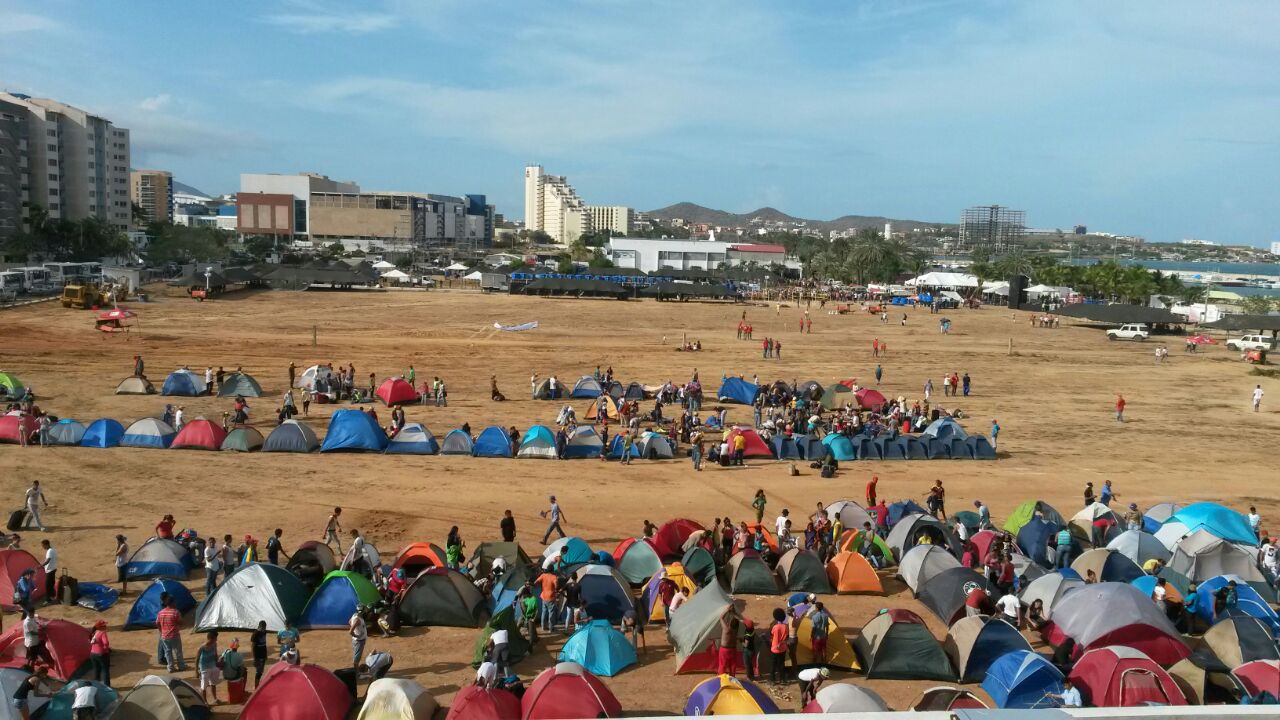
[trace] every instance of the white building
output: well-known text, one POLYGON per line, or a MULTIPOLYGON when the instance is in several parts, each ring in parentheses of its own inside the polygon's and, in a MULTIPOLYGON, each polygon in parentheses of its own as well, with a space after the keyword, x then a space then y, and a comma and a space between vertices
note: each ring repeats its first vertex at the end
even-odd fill
POLYGON ((588 211, 591 216, 593 228, 597 231, 606 230, 612 233, 626 236, 636 227, 635 211, 631 208, 623 206, 593 206, 588 206, 588 211))
POLYGON ((593 230, 592 217, 585 204, 564 176, 547 175, 541 165, 530 165, 525 168, 525 224, 529 231, 543 231, 552 237, 557 243, 566 244, 593 230))
POLYGON ((1280 241, 1272 241, 1270 248, 1270 254, 1280 256, 1280 241))
POLYGON ((713 270, 729 262, 729 250, 733 244, 724 242, 616 237, 609 240, 606 246, 607 255, 617 267, 634 268, 649 273, 663 269, 694 269, 713 270))

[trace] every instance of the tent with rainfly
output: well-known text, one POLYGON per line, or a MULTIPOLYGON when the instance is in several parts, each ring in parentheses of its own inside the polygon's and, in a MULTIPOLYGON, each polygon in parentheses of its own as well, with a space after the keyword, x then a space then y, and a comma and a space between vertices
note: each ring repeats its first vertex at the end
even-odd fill
POLYGON ((506 430, 498 426, 487 426, 477 437, 472 448, 472 455, 476 457, 497 458, 512 458, 511 439, 506 430))
POLYGON ((173 540, 161 538, 151 538, 139 546, 130 557, 125 566, 126 577, 130 579, 155 578, 172 578, 184 581, 194 564, 190 551, 173 540))
POLYGON ((603 441, 595 429, 587 425, 583 425, 575 428, 573 432, 568 437, 564 451, 565 459, 581 459, 598 458, 603 452, 603 441))
POLYGON ((883 611, 867 623, 853 642, 867 677, 873 679, 908 679, 953 681, 957 676, 943 648, 932 635, 921 618, 910 610, 893 609, 883 611))
POLYGON ((608 619, 593 619, 589 623, 580 626, 564 644, 558 656, 558 661, 576 663, 595 675, 610 677, 618 674, 626 668, 637 663, 637 655, 628 638, 621 632, 613 627, 608 619))
POLYGON ((1204 633, 1202 642, 1229 668, 1234 668, 1246 663, 1258 660, 1280 660, 1280 649, 1271 627, 1260 619, 1239 613, 1228 613, 1204 633))
POLYGON ((952 553, 958 555, 960 550, 958 539, 954 532, 943 523, 930 515, 922 514, 912 514, 904 517, 893 526, 886 538, 886 542, 896 560, 900 561, 904 554, 919 544, 932 544, 949 548, 952 553), (921 542, 925 536, 931 542, 921 542))
MULTIPOLYGON (((1236 582, 1237 605, 1231 612, 1235 614, 1241 614, 1256 618, 1280 634, 1280 618, 1272 608, 1267 599, 1260 595, 1255 586, 1239 576, 1227 574, 1213 577, 1200 583, 1196 590, 1199 600, 1196 612, 1209 622, 1215 622, 1214 609, 1214 595, 1232 581, 1236 582)), ((1263 590, 1268 589, 1263 585, 1263 590)))
POLYGON ((220 447, 221 451, 250 452, 262 449, 265 443, 265 438, 256 428, 248 427, 237 427, 227 434, 220 447))
POLYGON ((1186 698, 1170 675, 1152 659, 1139 650, 1122 646, 1111 646, 1087 650, 1072 668, 1069 677, 1082 692, 1087 704, 1098 707, 1139 707, 1152 703, 1160 705, 1187 705, 1186 698))
POLYGON ((839 683, 824 686, 818 690, 813 700, 802 709, 804 713, 823 713, 827 714, 848 713, 883 712, 890 710, 881 696, 870 688, 849 683, 839 683))
POLYGON ((1118 552, 1102 548, 1094 548, 1083 553, 1072 561, 1070 568, 1082 577, 1087 577, 1091 570, 1099 582, 1128 583, 1143 576, 1143 570, 1130 559, 1118 552))
POLYGON ((266 621, 268 631, 278 632, 291 624, 295 624, 305 607, 310 591, 296 576, 283 567, 262 563, 254 563, 237 569, 203 601, 197 610, 194 630, 198 632, 213 630, 255 630, 260 621, 266 621))
POLYGON ((718 569, 713 556, 703 547, 694 547, 685 552, 681 558, 680 563, 684 570, 694 581, 700 588, 717 580, 718 569))
POLYGON ((701 589, 673 615, 668 632, 674 651, 677 673, 712 672, 717 668, 716 642, 720 631, 720 619, 733 603, 733 598, 724 592, 718 583, 713 583, 701 589))
POLYGON ((135 376, 131 376, 123 379, 117 386, 115 394, 120 395, 146 395, 155 394, 156 390, 153 384, 145 378, 135 376))
POLYGON ((125 429, 122 424, 115 420, 107 418, 101 418, 92 422, 86 429, 85 433, 80 442, 80 447, 110 448, 118 446, 122 441, 125 429))
POLYGON ((203 377, 185 368, 174 371, 167 376, 162 386, 161 394, 167 396, 186 396, 191 397, 203 395, 208 389, 203 377))
POLYGON ((631 584, 638 585, 662 570, 662 562, 652 543, 647 538, 628 538, 621 541, 612 553, 617 571, 631 584))
POLYGON ((584 419, 596 422, 603 422, 615 423, 619 422, 621 417, 621 408, 619 402, 607 395, 601 395, 592 401, 583 414, 584 419))
MULTIPOLYGON (((1018 547, 1025 551, 1030 559, 1043 567, 1048 568, 1053 567, 1054 559, 1049 557, 1048 546, 1049 540, 1057 535, 1064 525, 1055 524, 1038 518, 1033 518, 1021 525, 1016 534, 1018 547)), ((1078 550, 1078 542, 1073 535, 1073 554, 1078 550)))
POLYGON ((580 399, 585 398, 593 399, 598 397, 605 392, 599 381, 594 376, 582 376, 574 385, 570 393, 571 397, 580 399))
POLYGON ((345 683, 328 670, 313 664, 294 665, 280 662, 271 666, 260 684, 249 697, 240 715, 241 720, 345 720, 353 702, 345 683))
POLYGON ((858 458, 853 440, 843 434, 833 433, 823 437, 821 441, 821 452, 825 455, 828 451, 838 462, 852 461, 858 458))
POLYGON ((307 453, 313 452, 320 447, 320 443, 314 431, 308 426, 296 420, 289 419, 273 429, 266 438, 262 448, 264 452, 284 452, 307 453))
POLYGON ((418 402, 419 398, 417 391, 408 381, 401 377, 397 377, 384 380, 375 392, 375 396, 387 406, 392 406, 400 404, 409 404, 418 402))
POLYGON ((745 443, 743 453, 745 458, 756 458, 773 459, 774 455, 772 451, 755 430, 750 428, 735 426, 730 431, 727 438, 730 448, 735 448, 735 439, 739 436, 743 437, 745 443))
POLYGON ((79 446, 86 432, 86 426, 72 419, 61 419, 50 427, 48 431, 48 440, 50 444, 64 446, 79 446))
POLYGON ((1128 530, 1115 537, 1107 546, 1107 549, 1121 554, 1140 566, 1149 560, 1156 559, 1166 564, 1171 556, 1170 551, 1158 540, 1151 534, 1138 530, 1128 530))
POLYGON ((715 396, 721 402, 737 403, 751 405, 759 391, 759 386, 736 377, 725 377, 715 396))
POLYGON ((1280 697, 1280 660, 1256 660, 1239 666, 1232 671, 1233 676, 1250 696, 1256 696, 1265 691, 1269 693, 1274 697, 1280 697))
POLYGON ((563 552, 565 565, 577 565, 591 562, 593 552, 584 539, 574 536, 570 536, 554 541, 544 549, 542 557, 544 567, 548 566, 546 562, 552 560, 563 552))
MULTIPOLYGON (((43 640, 45 654, 51 677, 64 681, 80 676, 89 660, 89 650, 90 630, 76 623, 58 619, 48 620, 37 618, 38 631, 43 640)), ((0 668, 22 667, 28 663, 22 623, 14 623, 0 637, 0 668)))
POLYGON ((768 693, 753 682, 728 675, 721 674, 703 681, 696 685, 690 693, 685 705, 684 716, 707 716, 714 715, 743 716, 777 714, 781 712, 768 693))
POLYGON ((155 628, 157 614, 162 608, 160 601, 161 594, 166 593, 173 599, 179 612, 184 614, 194 609, 197 604, 189 590, 181 583, 169 578, 157 578, 140 594, 131 607, 124 626, 126 629, 135 628, 155 628))
POLYGON ((676 518, 663 523, 654 534, 652 543, 655 550, 665 562, 682 557, 684 544, 692 535, 704 533, 706 529, 702 524, 695 520, 684 518, 676 518))
POLYGON ((309 599, 298 621, 298 627, 302 629, 337 628, 345 628, 359 606, 369 606, 374 604, 381 598, 378 589, 365 577, 356 573, 338 570, 329 573, 320 586, 309 599))
POLYGON ((44 598, 46 581, 46 573, 41 563, 30 553, 19 548, 9 547, 0 550, 0 608, 7 610, 14 610, 18 607, 14 602, 16 585, 24 572, 31 569, 36 574, 32 577, 33 589, 30 597, 32 601, 44 598))
POLYGON ((1054 701, 1048 694, 1061 694, 1063 690, 1063 673, 1041 655, 1025 650, 1017 650, 999 657, 991 664, 982 681, 982 686, 1000 708, 1017 709, 1029 709, 1054 707, 1054 701))
POLYGON ((1168 519, 1186 525, 1188 533, 1202 528, 1220 538, 1232 542, 1257 546, 1258 539, 1246 517, 1240 513, 1217 503, 1201 502, 1182 507, 1168 519))
POLYGON ((1202 527, 1178 541, 1167 566, 1194 581, 1200 582, 1219 575, 1236 575, 1251 583, 1265 583, 1266 579, 1257 566, 1257 550, 1252 546, 1234 543, 1213 534, 1207 529, 1202 527))
POLYGON ((192 449, 216 451, 221 449, 228 433, 218 424, 203 418, 197 418, 184 425, 174 438, 169 447, 173 449, 192 449))
POLYGON ((829 594, 834 591, 827 576, 826 569, 816 552, 792 547, 780 557, 776 565, 776 569, 784 588, 788 591, 822 594, 829 594))
POLYGON ((832 410, 844 407, 846 403, 856 403, 857 399, 853 392, 851 387, 842 383, 834 383, 826 388, 818 401, 825 410, 832 410))
POLYGON ((1017 628, 1000 618, 979 615, 960 618, 950 628, 943 647, 957 669, 961 683, 980 682, 993 662, 1005 654, 1018 651, 1032 652, 1031 646, 1017 628))
POLYGON ((918 593, 923 585, 935 576, 944 571, 961 566, 960 562, 942 546, 926 544, 914 547, 903 556, 898 566, 897 574, 913 592, 918 593))
POLYGON ((455 429, 447 433, 441 445, 440 452, 441 455, 472 455, 474 448, 473 440, 466 432, 461 429, 455 429))
POLYGON ((243 372, 233 372, 225 376, 218 392, 218 397, 261 397, 263 393, 261 386, 251 375, 243 372))
POLYGON ((438 703, 426 688, 416 680, 384 677, 375 680, 369 685, 357 720, 431 720, 439 707, 438 703))
POLYGON ((860 593, 883 594, 883 586, 878 576, 865 557, 855 552, 842 551, 836 554, 826 563, 826 572, 834 592, 838 594, 860 593))
POLYGON ((1029 606, 1038 599, 1042 601, 1045 619, 1052 619, 1054 609, 1062 598, 1069 592, 1077 588, 1084 587, 1085 583, 1073 570, 1066 569, 1047 574, 1032 581, 1023 588, 1020 598, 1024 605, 1029 606))
MULTIPOLYGON (((824 661, 821 664, 831 667, 854 671, 861 669, 854 649, 835 620, 828 617, 828 635, 824 661)), ((807 613, 809 608, 805 603, 795 606, 796 612, 802 616, 797 629, 796 661, 800 666, 817 664, 817 657, 813 650, 812 619, 807 613)))
POLYGON ((631 597, 629 583, 614 567, 598 564, 587 564, 577 570, 575 574, 578 583, 581 600, 586 603, 589 616, 595 619, 602 619, 613 622, 620 621, 625 613, 633 609, 634 603, 631 597))
POLYGON ((422 423, 408 423, 389 439, 384 452, 388 454, 409 454, 434 455, 440 451, 440 447, 433 434, 422 423))
POLYGON ((450 705, 446 720, 521 720, 521 700, 507 690, 485 688, 475 685, 466 685, 456 693, 450 705))
POLYGON ((76 698, 77 689, 91 685, 95 691, 93 697, 95 717, 109 717, 119 699, 119 693, 107 685, 87 679, 77 679, 67 683, 51 695, 47 703, 43 705, 35 716, 45 720, 68 720, 81 717, 72 706, 76 698))
POLYGON ((678 589, 683 588, 690 597, 694 596, 699 588, 694 578, 687 574, 684 567, 681 563, 671 563, 653 574, 645 584, 641 592, 643 607, 648 612, 641 617, 639 621, 657 623, 666 621, 666 609, 661 600, 659 589, 663 580, 670 580, 678 589))
POLYGON ((776 595, 782 593, 782 587, 777 577, 760 555, 754 551, 744 550, 731 558, 726 567, 727 578, 731 592, 736 593, 759 595, 776 595))
POLYGON ((1159 663, 1170 665, 1188 656, 1190 652, 1170 620, 1148 597, 1136 588, 1126 583, 1102 582, 1075 589, 1061 598, 1054 608, 1053 624, 1063 635, 1071 637, 1085 650, 1114 646, 1126 646, 1140 651, 1159 663))
POLYGON ((430 626, 479 627, 483 625, 487 614, 487 604, 483 595, 461 572, 447 568, 431 568, 421 573, 404 591, 398 605, 401 622, 407 625, 430 626))
POLYGON ((583 718, 622 717, 621 704, 607 686, 594 675, 576 663, 562 662, 543 671, 532 682, 521 699, 523 720, 555 720, 563 718, 583 718))
POLYGON ((132 447, 162 449, 168 448, 176 435, 176 431, 162 420, 155 418, 144 418, 131 424, 124 432, 120 444, 126 447, 132 447))
POLYGON ((554 432, 544 425, 534 425, 526 431, 521 441, 516 457, 524 459, 556 459, 557 453, 554 432))
POLYGON ((995 590, 986 577, 968 568, 958 567, 942 571, 921 585, 918 591, 919 600, 945 623, 950 624, 955 622, 963 613, 967 596, 974 588, 979 588, 991 595, 995 590))
POLYGON ((1059 526, 1064 526, 1066 522, 1058 511, 1043 501, 1035 500, 1022 503, 1007 517, 1003 527, 1007 531, 1017 536, 1022 527, 1035 518, 1037 511, 1045 522, 1059 526))
POLYGON ((321 447, 321 452, 353 451, 381 452, 386 449, 388 442, 385 433, 371 415, 360 409, 348 409, 338 409, 330 419, 329 427, 321 447))

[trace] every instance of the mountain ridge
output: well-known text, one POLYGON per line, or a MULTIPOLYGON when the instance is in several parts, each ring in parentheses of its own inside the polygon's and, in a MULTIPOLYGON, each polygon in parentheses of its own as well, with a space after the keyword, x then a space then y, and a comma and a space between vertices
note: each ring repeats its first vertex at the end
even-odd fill
POLYGON ((885 223, 893 223, 896 229, 907 231, 916 229, 938 227, 954 227, 953 223, 940 223, 906 219, 897 219, 881 216, 845 215, 829 220, 818 220, 796 217, 775 208, 767 206, 745 213, 734 213, 707 207, 686 201, 649 211, 649 216, 665 221, 675 218, 681 218, 692 223, 734 227, 747 226, 752 218, 760 218, 769 222, 804 222, 810 227, 826 232, 862 229, 882 229, 885 223))

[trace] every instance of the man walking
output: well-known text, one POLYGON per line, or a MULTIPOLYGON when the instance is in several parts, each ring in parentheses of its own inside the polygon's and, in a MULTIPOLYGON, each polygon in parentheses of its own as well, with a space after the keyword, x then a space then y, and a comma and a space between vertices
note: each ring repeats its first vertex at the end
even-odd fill
POLYGON ((1124 422, 1124 416, 1123 416, 1126 405, 1126 401, 1122 394, 1117 394, 1115 405, 1116 420, 1119 424, 1124 422))
POLYGON ((165 659, 168 673, 174 673, 186 670, 181 641, 181 628, 182 620, 181 615, 177 609, 173 598, 168 598, 164 608, 157 613, 156 623, 165 652, 165 659))
POLYGON ((30 527, 33 525, 43 532, 48 532, 39 513, 41 507, 47 509, 49 504, 43 492, 39 481, 35 480, 25 494, 25 501, 26 507, 30 515, 27 522, 26 527, 30 527))
POLYGON ((1252 408, 1255 413, 1260 411, 1260 406, 1264 393, 1259 383, 1257 384, 1252 394, 1252 408))
POLYGON ((335 544, 337 548, 337 554, 340 555, 343 553, 339 534, 341 530, 340 517, 342 511, 342 507, 335 507, 327 520, 323 533, 323 541, 326 545, 335 544))
POLYGON ((549 524, 545 533, 542 539, 542 544, 546 545, 552 531, 558 532, 560 538, 567 537, 560 524, 566 520, 558 503, 555 496, 551 495, 549 498, 550 505, 549 509, 541 512, 540 515, 544 518, 549 518, 549 524))

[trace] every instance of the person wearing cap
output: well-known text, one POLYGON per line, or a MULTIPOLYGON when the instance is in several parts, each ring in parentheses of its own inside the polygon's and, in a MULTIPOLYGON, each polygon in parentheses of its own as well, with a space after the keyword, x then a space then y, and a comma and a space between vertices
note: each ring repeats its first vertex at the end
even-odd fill
POLYGON ((558 533, 560 538, 567 537, 561 526, 566 520, 554 494, 548 497, 550 504, 548 510, 540 511, 540 516, 549 519, 549 525, 542 539, 542 544, 546 545, 551 533, 554 531, 558 533))
POLYGON ((1127 530, 1140 531, 1143 527, 1143 516, 1136 503, 1130 503, 1129 508, 1124 517, 1127 530))
POLYGON ((107 687, 111 687, 110 672, 110 663, 111 645, 106 631, 107 623, 100 619, 94 623, 90 641, 90 659, 93 669, 93 679, 107 687))
POLYGON ((797 676, 801 691, 800 706, 802 710, 806 705, 814 700, 817 692, 825 681, 830 678, 830 671, 825 667, 811 667, 800 671, 797 676))
POLYGON ((259 562, 258 540, 249 534, 246 534, 244 538, 244 545, 239 557, 238 565, 241 566, 259 562))
POLYGON ((227 648, 221 655, 221 666, 223 679, 230 685, 235 682, 245 680, 247 672, 243 656, 239 652, 239 639, 232 639, 227 648))

